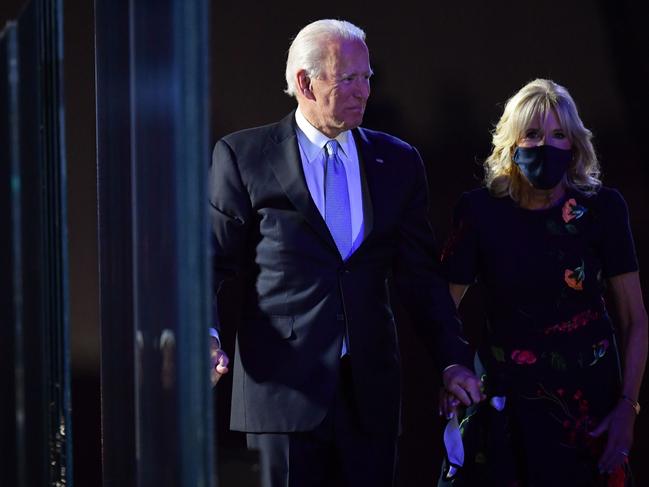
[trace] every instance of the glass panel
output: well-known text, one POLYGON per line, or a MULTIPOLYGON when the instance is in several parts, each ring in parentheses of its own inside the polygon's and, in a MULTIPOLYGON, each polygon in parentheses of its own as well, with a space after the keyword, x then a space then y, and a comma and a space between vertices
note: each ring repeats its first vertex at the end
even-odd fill
POLYGON ((12 348, 12 363, 2 369, 11 390, 7 397, 8 413, 3 415, 3 424, 9 424, 13 415, 14 424, 7 436, 13 452, 9 454, 13 461, 2 475, 14 475, 7 484, 22 487, 37 485, 71 485, 70 399, 69 392, 66 205, 62 80, 62 2, 39 0, 27 5, 19 19, 3 34, 2 61, 3 84, 2 97, 4 123, 2 144, 8 153, 6 170, 8 185, 2 211, 10 237, 5 241, 11 257, 10 272, 3 273, 3 285, 10 299, 6 310, 9 326, 3 330, 3 337, 12 348))
POLYGON ((15 214, 21 208, 13 202, 19 200, 20 188, 17 177, 19 168, 18 153, 18 93, 17 32, 15 23, 9 23, 0 35, 0 142, 0 221, 0 225, 5 231, 0 232, 0 315, 0 372, 2 376, 0 380, 1 413, 0 418, 0 485, 24 485, 24 479, 18 484, 17 472, 24 472, 24 455, 19 455, 25 448, 17 443, 17 431, 24 423, 17 413, 24 412, 24 395, 20 393, 20 406, 17 401, 16 376, 19 371, 14 364, 23 362, 20 352, 23 348, 20 339, 15 332, 22 329, 20 315, 16 316, 16 311, 20 311, 20 287, 13 281, 20 276, 21 259, 20 248, 16 241, 19 234, 14 228, 14 223, 20 220, 15 214))
POLYGON ((132 1, 129 9, 119 7, 109 0, 96 0, 97 114, 102 323, 102 396, 104 443, 104 485, 173 486, 213 486, 211 396, 207 347, 210 304, 205 176, 209 159, 207 104, 207 0, 132 1), (120 469, 120 465, 136 473, 126 480, 120 469), (126 449, 121 448, 119 432, 124 434, 126 449), (124 351, 134 353, 123 360, 124 351))

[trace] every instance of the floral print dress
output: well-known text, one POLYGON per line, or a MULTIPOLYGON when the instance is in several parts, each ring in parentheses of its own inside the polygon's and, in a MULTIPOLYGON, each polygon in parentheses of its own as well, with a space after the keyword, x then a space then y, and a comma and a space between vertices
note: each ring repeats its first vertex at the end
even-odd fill
POLYGON ((591 197, 571 189, 557 206, 541 210, 525 210, 508 198, 494 198, 484 188, 463 194, 455 210, 453 233, 442 255, 443 265, 449 282, 468 285, 478 281, 486 295, 486 321, 476 356, 476 368, 483 377, 488 400, 467 410, 460 423, 464 455, 463 465, 450 465, 447 459, 439 485, 468 486, 568 486, 625 485, 626 468, 607 476, 598 474, 597 462, 606 438, 595 439, 587 435, 614 406, 620 394, 620 367, 615 330, 604 302, 605 279, 638 269, 625 201, 615 189, 603 188, 591 197))

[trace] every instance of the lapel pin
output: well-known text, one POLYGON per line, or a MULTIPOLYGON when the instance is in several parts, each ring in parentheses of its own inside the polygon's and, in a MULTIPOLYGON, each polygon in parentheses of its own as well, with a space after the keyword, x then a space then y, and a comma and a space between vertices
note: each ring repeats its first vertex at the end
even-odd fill
POLYGON ((384 163, 384 160, 380 158, 378 158, 377 157, 376 162, 382 164, 384 163))

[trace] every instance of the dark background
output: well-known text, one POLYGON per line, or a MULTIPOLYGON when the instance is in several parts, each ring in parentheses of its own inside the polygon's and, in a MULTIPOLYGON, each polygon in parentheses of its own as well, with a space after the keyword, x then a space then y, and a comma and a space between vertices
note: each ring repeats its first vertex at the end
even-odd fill
MULTIPOLYGON (((390 3, 330 1, 325 5, 292 1, 216 1, 211 2, 212 52, 212 132, 214 141, 228 132, 278 120, 294 108, 294 101, 283 93, 285 59, 290 40, 305 23, 321 18, 345 18, 365 29, 375 75, 364 126, 392 133, 417 146, 427 164, 432 206, 431 217, 441 242, 449 231, 451 210, 460 193, 480 185, 481 162, 490 152, 490 131, 502 112, 503 102, 529 80, 547 76, 568 88, 577 102, 583 121, 595 134, 595 146, 602 162, 604 184, 619 188, 628 202, 641 266, 649 257, 647 140, 649 133, 649 32, 640 13, 640 1, 506 1, 422 2, 411 0, 390 3)), ((72 347, 75 474, 77 485, 100 485, 98 277, 97 269, 93 27, 92 1, 70 0, 65 2, 65 69, 72 347)), ((402 315, 401 338, 405 385, 404 430, 401 447, 400 477, 402 486, 431 485, 438 471, 441 424, 436 415, 435 392, 437 386, 431 363, 402 315)), ((639 486, 649 485, 649 466, 641 461, 649 449, 649 423, 644 412, 638 419, 632 462, 639 486)), ((226 377, 218 388, 218 422, 221 446, 225 452, 243 445, 241 435, 227 432, 229 381, 226 377)), ((480 300, 477 292, 469 293, 461 309, 470 335, 475 336, 480 325, 480 300)), ((3 0, 0 10, 0 25, 17 15, 24 1, 3 0)), ((641 402, 649 396, 645 381, 641 402)), ((649 282, 643 278, 646 302, 649 282)), ((226 331, 225 342, 231 342, 231 334, 226 331)))

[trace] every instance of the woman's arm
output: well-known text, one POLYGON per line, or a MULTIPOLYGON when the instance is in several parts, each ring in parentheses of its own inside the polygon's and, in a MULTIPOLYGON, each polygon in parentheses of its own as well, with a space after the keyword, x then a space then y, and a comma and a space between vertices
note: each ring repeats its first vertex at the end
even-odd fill
POLYGON ((610 472, 620 465, 625 462, 633 441, 633 435, 636 413, 632 403, 638 401, 639 393, 647 360, 648 338, 648 322, 647 315, 644 305, 638 272, 631 272, 611 277, 609 282, 616 304, 618 314, 623 362, 623 378, 621 394, 624 398, 620 398, 613 410, 598 426, 591 434, 598 436, 607 430, 608 436, 605 450, 601 457, 599 462, 601 470, 610 472))
POLYGON ((623 365, 623 375, 622 394, 634 401, 638 400, 639 393, 647 358, 648 336, 648 324, 647 313, 644 306, 638 271, 612 277, 609 281, 616 303, 619 320, 622 352, 624 360, 623 365))

